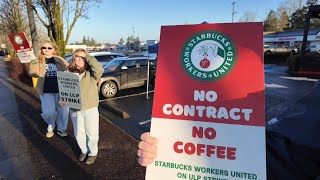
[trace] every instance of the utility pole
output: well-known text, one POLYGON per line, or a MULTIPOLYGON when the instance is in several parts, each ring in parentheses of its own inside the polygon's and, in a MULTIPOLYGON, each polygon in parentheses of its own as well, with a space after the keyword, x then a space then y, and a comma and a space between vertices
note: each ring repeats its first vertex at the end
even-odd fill
POLYGON ((133 28, 133 39, 134 37, 134 32, 135 34, 134 27, 131 27, 133 28))
POLYGON ((233 2, 232 5, 233 5, 232 16, 232 24, 234 21, 234 15, 236 12, 234 10, 234 6, 236 2, 233 2))

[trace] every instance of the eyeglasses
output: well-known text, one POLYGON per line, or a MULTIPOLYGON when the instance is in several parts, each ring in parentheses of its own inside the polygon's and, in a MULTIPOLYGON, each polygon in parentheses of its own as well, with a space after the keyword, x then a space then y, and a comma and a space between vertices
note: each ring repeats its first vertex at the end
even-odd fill
POLYGON ((50 50, 54 48, 50 47, 41 47, 41 49, 46 49, 50 50))
POLYGON ((86 57, 82 57, 82 56, 75 55, 75 58, 80 58, 84 60, 85 61, 86 61, 86 57))

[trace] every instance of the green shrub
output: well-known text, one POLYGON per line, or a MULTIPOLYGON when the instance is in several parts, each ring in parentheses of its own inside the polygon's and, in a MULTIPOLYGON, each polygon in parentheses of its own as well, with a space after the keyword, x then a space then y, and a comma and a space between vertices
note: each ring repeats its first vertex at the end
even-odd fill
POLYGON ((27 73, 25 67, 26 64, 22 64, 18 58, 14 57, 9 60, 11 61, 6 61, 7 67, 9 74, 10 78, 16 81, 20 81, 31 87, 32 87, 32 80, 27 73))

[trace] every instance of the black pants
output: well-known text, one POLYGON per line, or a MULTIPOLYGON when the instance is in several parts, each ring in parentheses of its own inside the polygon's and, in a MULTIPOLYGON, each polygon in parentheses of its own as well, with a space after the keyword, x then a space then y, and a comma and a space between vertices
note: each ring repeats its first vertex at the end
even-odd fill
POLYGON ((319 81, 310 92, 301 98, 291 107, 285 112, 280 115, 274 123, 269 122, 266 127, 267 173, 268 180, 315 180, 320 174, 320 83, 319 81))

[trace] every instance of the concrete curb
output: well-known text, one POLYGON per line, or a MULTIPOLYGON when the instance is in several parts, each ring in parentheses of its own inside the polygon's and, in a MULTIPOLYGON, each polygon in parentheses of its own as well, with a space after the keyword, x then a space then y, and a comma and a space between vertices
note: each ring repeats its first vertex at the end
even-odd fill
POLYGON ((110 105, 106 102, 101 102, 100 101, 99 106, 113 113, 118 116, 123 117, 121 118, 126 119, 130 118, 130 115, 126 112, 120 109, 110 105))

